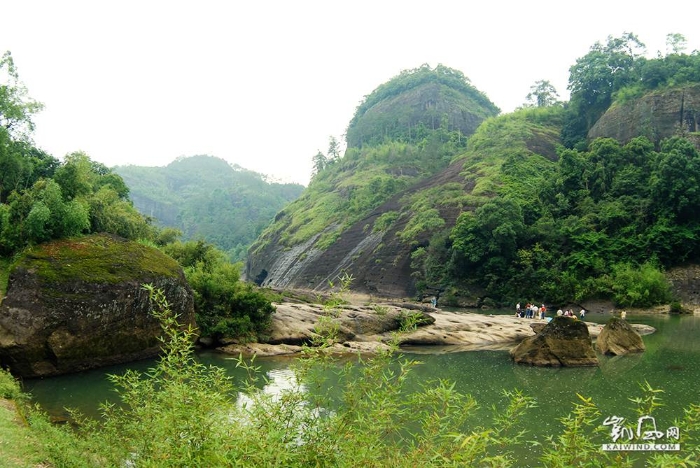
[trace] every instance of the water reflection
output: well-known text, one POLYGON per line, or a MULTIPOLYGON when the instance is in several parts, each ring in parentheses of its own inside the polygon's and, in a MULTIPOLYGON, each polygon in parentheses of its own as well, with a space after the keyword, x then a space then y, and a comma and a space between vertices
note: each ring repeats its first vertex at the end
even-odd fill
POLYGON ((599 355, 599 365, 601 372, 606 378, 614 380, 624 378, 632 372, 634 367, 642 363, 643 353, 634 353, 632 354, 617 356, 611 356, 599 355))
MULTIPOLYGON (((284 369, 273 369, 266 372, 263 380, 264 384, 259 392, 266 397, 269 397, 272 402, 278 402, 286 392, 297 392, 306 393, 306 386, 298 381, 295 373, 290 368, 284 369)), ((255 399, 246 393, 242 392, 238 392, 237 405, 242 408, 249 407, 260 399, 255 399)))

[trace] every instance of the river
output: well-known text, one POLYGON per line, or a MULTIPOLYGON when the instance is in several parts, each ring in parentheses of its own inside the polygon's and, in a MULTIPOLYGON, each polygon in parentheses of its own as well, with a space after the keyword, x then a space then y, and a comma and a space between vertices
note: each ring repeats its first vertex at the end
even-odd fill
MULTIPOLYGON (((543 442, 545 436, 558 434, 562 428, 559 419, 568 413, 578 399, 577 394, 592 398, 601 410, 603 418, 610 416, 626 416, 629 425, 638 421, 629 398, 641 396, 640 385, 647 381, 651 387, 665 390, 662 396, 664 405, 655 415, 658 429, 664 431, 683 416, 683 409, 691 403, 700 403, 697 385, 700 380, 700 316, 637 315, 626 317, 630 322, 647 324, 656 328, 657 332, 643 337, 647 348, 644 353, 628 356, 612 357, 600 356, 600 366, 595 368, 537 368, 512 364, 507 351, 476 351, 449 353, 446 349, 430 348, 428 353, 404 351, 405 356, 422 361, 413 371, 413 383, 437 379, 454 380, 456 390, 472 395, 480 405, 484 417, 488 416, 487 408, 502 401, 503 389, 520 389, 537 400, 537 407, 529 411, 523 424, 528 433, 525 440, 543 442)), ((24 381, 24 387, 48 413, 60 418, 69 416, 64 407, 77 408, 86 415, 97 416, 98 403, 116 400, 116 395, 105 374, 118 374, 129 368, 144 370, 154 365, 153 360, 57 377, 24 381)), ((290 358, 266 358, 255 360, 270 379, 268 392, 282 386, 289 375, 290 358)), ((236 379, 244 377, 230 356, 205 351, 198 356, 204 363, 222 366, 236 379)), ((518 456, 524 459, 535 459, 540 452, 529 442, 518 456)), ((606 316, 590 314, 585 319, 600 322, 607 320, 606 316)))

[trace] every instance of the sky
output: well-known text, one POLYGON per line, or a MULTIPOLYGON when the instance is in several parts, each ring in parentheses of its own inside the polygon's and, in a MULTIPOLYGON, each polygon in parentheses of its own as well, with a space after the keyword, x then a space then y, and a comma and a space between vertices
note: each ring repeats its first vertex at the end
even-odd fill
POLYGON ((573 2, 552 1, 384 0, 268 1, 52 0, 1 0, 0 53, 9 49, 30 96, 46 106, 35 118, 34 144, 58 158, 75 151, 85 151, 92 159, 111 167, 118 165, 165 166, 178 157, 209 154, 284 182, 309 183, 314 153, 326 152, 331 135, 341 141, 355 110, 365 96, 403 70, 439 63, 462 72, 506 114, 524 103, 531 86, 538 80, 549 80, 566 101, 569 68, 595 44, 630 31, 646 44, 649 57, 665 51, 666 34, 682 33, 688 41, 687 53, 700 48, 700 32, 697 27, 699 3, 683 0, 670 4, 620 0, 573 2))

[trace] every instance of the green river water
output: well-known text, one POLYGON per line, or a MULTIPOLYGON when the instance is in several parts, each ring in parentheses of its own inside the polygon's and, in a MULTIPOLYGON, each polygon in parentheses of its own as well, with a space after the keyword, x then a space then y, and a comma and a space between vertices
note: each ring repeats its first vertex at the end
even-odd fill
MULTIPOLYGON (((529 411, 522 425, 528 432, 525 447, 517 453, 522 466, 535 466, 539 451, 531 441, 544 442, 545 436, 558 434, 562 429, 558 419, 570 412, 577 399, 576 393, 592 398, 602 411, 602 417, 621 416, 627 419, 625 425, 636 426, 637 418, 629 398, 642 395, 638 385, 647 381, 652 387, 663 389, 664 406, 655 413, 657 428, 664 432, 683 416, 683 409, 691 403, 700 403, 700 316, 639 315, 626 317, 630 322, 648 324, 656 328, 658 332, 643 337, 647 351, 638 355, 613 357, 600 356, 600 366, 596 368, 539 368, 516 365, 511 362, 507 351, 475 351, 450 353, 445 349, 429 348, 418 353, 404 352, 405 356, 423 362, 413 372, 413 383, 439 378, 455 382, 455 389, 474 396, 481 408, 476 418, 488 417, 490 405, 502 403, 502 389, 520 389, 537 400, 537 407, 529 411)), ((105 374, 122 373, 126 368, 145 369, 154 365, 153 360, 59 377, 24 381, 24 387, 47 412, 59 418, 67 415, 65 407, 77 408, 85 414, 96 416, 99 403, 117 398, 105 374)), ((289 370, 290 358, 268 358, 256 360, 270 380, 267 391, 275 392, 284 387, 291 374, 289 370)), ((231 356, 208 352, 199 354, 201 361, 225 367, 234 378, 243 377, 231 356)), ((585 319, 604 323, 607 316, 591 314, 585 319)))

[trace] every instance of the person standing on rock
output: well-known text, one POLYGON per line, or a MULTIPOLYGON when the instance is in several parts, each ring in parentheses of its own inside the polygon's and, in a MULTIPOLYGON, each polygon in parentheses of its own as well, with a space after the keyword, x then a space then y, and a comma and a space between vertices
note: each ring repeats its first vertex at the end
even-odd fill
POLYGON ((521 305, 519 302, 516 305, 516 316, 519 317, 520 317, 521 305))
POLYGON ((584 310, 586 309, 581 309, 580 314, 580 319, 583 320, 585 316, 586 311, 584 310))

